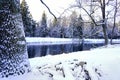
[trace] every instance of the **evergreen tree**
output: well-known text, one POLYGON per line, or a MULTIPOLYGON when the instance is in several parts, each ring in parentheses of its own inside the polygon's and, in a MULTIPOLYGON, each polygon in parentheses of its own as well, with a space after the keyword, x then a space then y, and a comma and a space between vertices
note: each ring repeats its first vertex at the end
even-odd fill
POLYGON ((43 12, 42 17, 42 19, 40 23, 38 23, 38 26, 36 32, 36 36, 39 37, 44 37, 48 36, 48 32, 47 23, 47 18, 45 12, 43 12))
POLYGON ((33 32, 34 33, 32 29, 33 25, 32 27, 33 23, 33 21, 32 16, 29 11, 29 8, 26 1, 24 0, 23 0, 21 4, 21 11, 23 23, 24 26, 25 36, 30 36, 28 37, 32 36, 33 32))
POLYGON ((83 36, 83 20, 81 15, 80 14, 78 18, 77 15, 77 14, 74 10, 70 16, 70 23, 68 31, 70 33, 67 33, 67 38, 69 36, 71 38, 82 38, 83 36))
POLYGON ((40 25, 41 29, 40 27, 41 33, 42 34, 41 37, 46 37, 48 35, 47 22, 47 18, 45 12, 45 10, 42 15, 41 26, 40 25))
POLYGON ((3 77, 8 77, 13 75, 13 76, 17 75, 21 75, 25 73, 29 72, 29 66, 27 53, 26 44, 24 33, 23 27, 22 18, 20 14, 20 1, 18 0, 0 0, 0 77, 5 78, 3 77))
POLYGON ((69 32, 71 36, 71 38, 76 38, 77 35, 76 34, 77 30, 76 25, 77 19, 77 15, 76 11, 73 11, 71 15, 70 16, 70 21, 69 32))
POLYGON ((79 15, 79 16, 76 23, 76 27, 77 31, 76 34, 78 37, 79 38, 83 38, 83 27, 84 25, 83 20, 81 15, 79 15))
POLYGON ((62 32, 61 34, 62 30, 61 32, 62 29, 60 28, 62 28, 60 24, 60 19, 56 19, 58 20, 54 19, 51 23, 50 27, 49 36, 52 37, 61 38, 62 32))
POLYGON ((68 17, 64 16, 61 18, 61 38, 67 38, 67 33, 68 31, 67 30, 69 25, 69 21, 68 17))
POLYGON ((36 25, 37 25, 36 21, 32 20, 32 30, 31 35, 32 37, 36 37, 36 25))

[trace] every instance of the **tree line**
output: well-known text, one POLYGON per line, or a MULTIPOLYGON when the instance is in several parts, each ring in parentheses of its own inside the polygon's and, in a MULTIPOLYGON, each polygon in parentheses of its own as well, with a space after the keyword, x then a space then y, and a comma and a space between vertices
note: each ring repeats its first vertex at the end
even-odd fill
MULTIPOLYGON (((84 7, 84 5, 82 5, 82 0, 76 0, 77 4, 70 7, 79 7, 80 11, 81 9, 81 8, 87 12, 90 18, 88 21, 86 21, 82 18, 84 17, 81 10, 81 13, 77 13, 77 11, 76 10, 72 11, 70 15, 68 16, 63 16, 57 19, 57 20, 55 19, 47 20, 47 16, 45 12, 45 10, 42 15, 41 21, 37 22, 34 21, 31 14, 30 14, 28 5, 27 4, 25 1, 26 0, 23 0, 21 4, 21 10, 22 16, 24 27, 26 37, 50 37, 67 38, 99 38, 105 38, 105 36, 106 34, 106 38, 112 39, 111 38, 117 39, 115 38, 120 38, 120 34, 119 21, 118 23, 114 22, 114 26, 116 26, 113 31, 113 22, 112 24, 110 21, 105 22, 106 20, 106 16, 105 19, 99 19, 98 23, 94 17, 96 17, 95 13, 96 7, 95 3, 100 4, 98 3, 101 3, 101 7, 104 3, 105 4, 103 7, 106 5, 105 2, 99 2, 97 3, 97 1, 95 2, 96 1, 89 3, 92 4, 88 7, 90 7, 90 10, 88 12, 84 7), (105 24, 102 23, 106 22, 105 23, 105 24), (102 21, 105 20, 104 22, 102 21), (81 4, 82 6, 80 6, 81 4), (114 31, 114 33, 112 32, 114 31)), ((102 12, 103 16, 102 14, 103 17, 105 13, 103 12, 102 12)), ((84 0, 83 2, 85 2, 84 0)), ((87 5, 89 5, 88 3, 87 5)))

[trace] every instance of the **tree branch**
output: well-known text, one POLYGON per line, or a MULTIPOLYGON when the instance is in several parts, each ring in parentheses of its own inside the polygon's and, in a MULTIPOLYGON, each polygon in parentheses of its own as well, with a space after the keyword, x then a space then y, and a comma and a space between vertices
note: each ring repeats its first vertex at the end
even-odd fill
POLYGON ((44 0, 40 0, 43 5, 47 8, 50 14, 54 16, 55 20, 57 20, 57 17, 52 13, 50 9, 43 1, 44 0))

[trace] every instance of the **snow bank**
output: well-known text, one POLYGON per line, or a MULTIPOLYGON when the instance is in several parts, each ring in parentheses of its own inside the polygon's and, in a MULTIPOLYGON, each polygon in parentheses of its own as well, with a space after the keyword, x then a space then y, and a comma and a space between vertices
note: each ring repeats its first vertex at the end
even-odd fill
POLYGON ((94 49, 89 51, 75 52, 67 54, 57 55, 53 56, 49 55, 44 57, 40 57, 29 59, 30 61, 32 72, 28 74, 22 75, 23 76, 10 77, 6 79, 0 79, 1 80, 120 80, 120 75, 119 77, 120 71, 120 45, 113 45, 115 46, 108 45, 110 46, 105 46, 100 48, 94 49))
MULTIPOLYGON (((85 39, 81 40, 83 39, 79 39, 73 38, 75 39, 67 38, 52 38, 48 37, 44 38, 40 37, 26 37, 27 44, 30 45, 54 45, 67 44, 75 44, 82 43, 83 40, 85 44, 103 44, 104 43, 104 39, 85 39)), ((113 43, 117 43, 115 44, 120 43, 120 39, 113 39, 113 43)), ((109 41, 110 41, 110 40, 109 39, 109 41)))
MULTIPOLYGON (((120 46, 118 45, 114 46, 112 46, 105 48, 100 48, 89 51, 78 52, 74 52, 74 53, 58 55, 54 56, 50 56, 50 55, 45 57, 37 58, 30 59, 30 61, 33 71, 36 70, 39 74, 47 77, 49 79, 42 79, 45 80, 119 80, 120 78, 119 73, 120 75, 120 68, 119 70, 120 64, 120 46)), ((36 75, 38 75, 37 73, 36 75)), ((42 80, 41 78, 40 80, 42 80)))
POLYGON ((66 44, 72 44, 74 42, 73 39, 69 39, 59 38, 50 38, 46 37, 48 38, 44 38, 38 37, 40 38, 36 37, 27 37, 26 40, 28 45, 53 45, 66 44))

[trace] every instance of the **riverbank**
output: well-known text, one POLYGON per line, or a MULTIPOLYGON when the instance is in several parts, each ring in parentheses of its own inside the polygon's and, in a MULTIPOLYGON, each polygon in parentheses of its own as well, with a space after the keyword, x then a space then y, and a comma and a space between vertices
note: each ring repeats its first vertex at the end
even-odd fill
POLYGON ((50 55, 43 57, 38 57, 30 59, 29 59, 32 71, 28 74, 25 74, 21 76, 12 76, 6 79, 0 79, 1 80, 119 80, 120 78, 119 73, 120 75, 120 45, 109 45, 107 46, 101 47, 99 48, 86 51, 76 52, 71 53, 67 54, 55 55, 54 56, 50 55))

